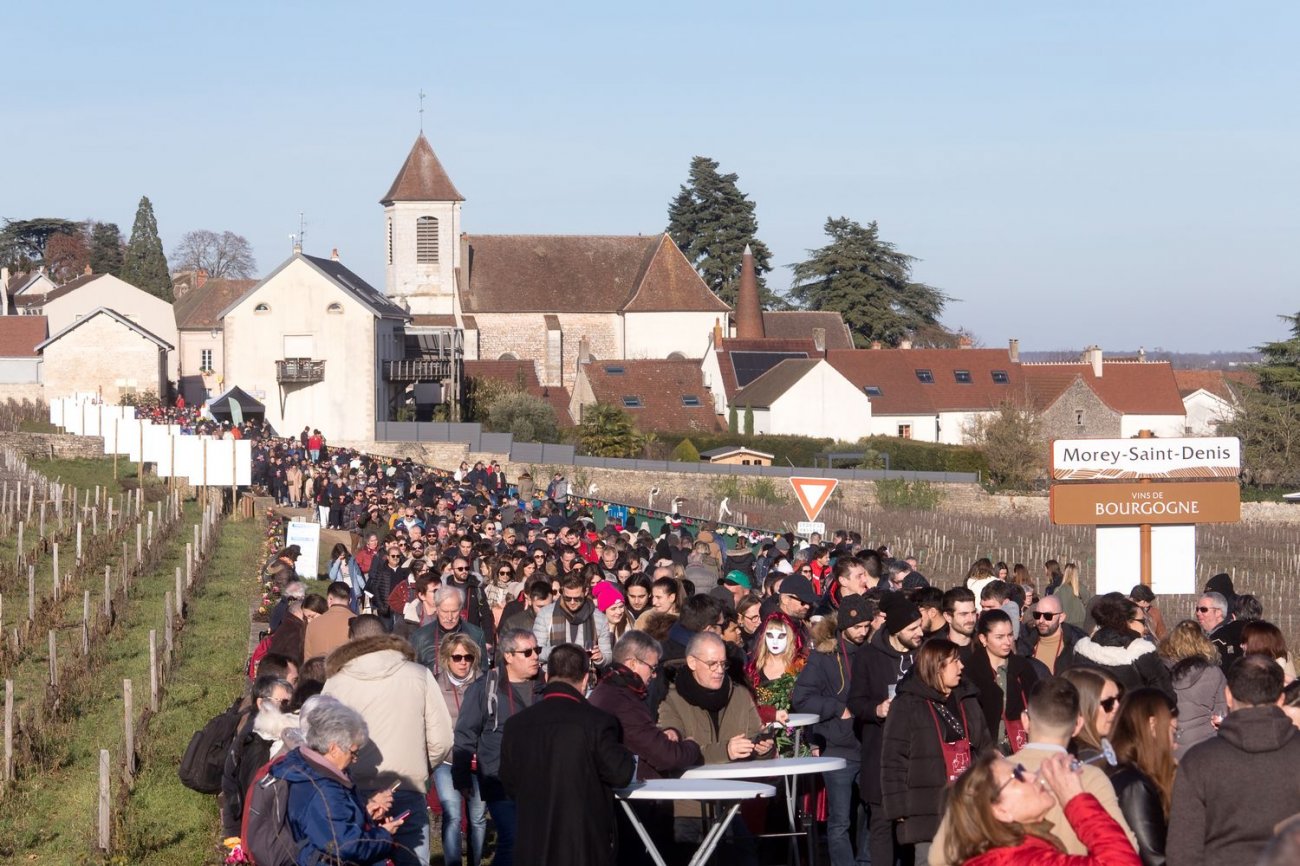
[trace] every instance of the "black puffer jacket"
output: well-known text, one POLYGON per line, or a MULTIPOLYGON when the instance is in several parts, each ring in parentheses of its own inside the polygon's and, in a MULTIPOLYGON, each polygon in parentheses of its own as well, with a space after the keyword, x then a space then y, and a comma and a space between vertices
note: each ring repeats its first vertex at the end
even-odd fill
POLYGON ((1138 843, 1138 851, 1144 866, 1165 866, 1166 858, 1167 820, 1156 785, 1147 775, 1131 764, 1126 763, 1113 767, 1101 765, 1113 784, 1121 810, 1138 843))
POLYGON ((1172 699, 1176 699, 1168 670, 1157 654, 1155 645, 1131 632, 1121 632, 1104 626, 1090 637, 1081 638, 1075 645, 1075 665, 1092 667, 1104 670, 1127 692, 1140 687, 1151 687, 1161 689, 1172 699))
POLYGON ((861 758, 861 744, 855 732, 854 720, 842 718, 848 699, 852 679, 854 658, 862 648, 844 639, 842 633, 817 645, 817 651, 810 654, 795 683, 791 698, 793 711, 817 713, 820 721, 811 728, 811 738, 821 747, 823 755, 844 758, 855 763, 861 758))
POLYGON ((997 747, 999 721, 1004 717, 1012 721, 1018 721, 1026 706, 1029 694, 1039 678, 1029 659, 1013 654, 1007 658, 1008 694, 999 687, 985 646, 978 645, 973 650, 970 664, 965 668, 965 675, 979 690, 979 701, 993 745, 997 747))
POLYGON ((937 690, 923 682, 913 668, 897 686, 897 694, 884 723, 881 780, 885 816, 895 821, 898 842, 906 844, 929 841, 934 837, 942 815, 944 791, 948 783, 949 771, 940 741, 941 731, 944 742, 956 742, 962 733, 969 734, 972 758, 992 745, 992 739, 978 701, 978 688, 964 679, 946 699, 937 690), (944 718, 941 705, 965 730, 960 733, 944 718))

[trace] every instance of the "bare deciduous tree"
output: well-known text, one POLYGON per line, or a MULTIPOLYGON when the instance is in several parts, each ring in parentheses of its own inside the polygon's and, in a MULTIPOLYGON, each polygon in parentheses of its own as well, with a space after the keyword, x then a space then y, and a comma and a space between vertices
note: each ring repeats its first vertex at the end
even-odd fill
POLYGON ((255 277, 257 268, 251 245, 243 236, 227 231, 219 233, 207 230, 195 230, 185 234, 174 249, 171 258, 173 266, 179 270, 192 270, 205 269, 210 278, 250 279, 255 277))

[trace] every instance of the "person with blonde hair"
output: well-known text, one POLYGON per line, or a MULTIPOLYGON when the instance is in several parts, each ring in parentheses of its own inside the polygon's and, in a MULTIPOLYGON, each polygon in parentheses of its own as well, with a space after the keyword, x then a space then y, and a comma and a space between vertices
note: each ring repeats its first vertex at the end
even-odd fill
POLYGON ((1175 757, 1180 760, 1191 747, 1215 736, 1217 724, 1228 712, 1225 693, 1226 679, 1219 663, 1219 652, 1198 623, 1192 620, 1183 620, 1175 625, 1159 646, 1158 654, 1169 669, 1177 703, 1180 735, 1175 747, 1175 757))
POLYGON ((1121 826, 1109 816, 1095 796, 1084 791, 1079 774, 1071 770, 1067 755, 1056 755, 1044 762, 1035 773, 993 751, 985 751, 956 785, 948 805, 949 830, 947 860, 967 866, 1140 866, 1140 861, 1121 826), (1069 855, 1043 819, 1058 804, 1088 853, 1069 855))
POLYGON ((1164 866, 1168 818, 1176 767, 1174 748, 1178 727, 1177 709, 1174 700, 1157 688, 1140 688, 1125 696, 1113 726, 1112 743, 1118 762, 1115 767, 1103 766, 1115 788, 1120 807, 1129 826, 1133 830, 1144 866, 1164 866))
MULTIPOLYGON (((442 812, 442 850, 447 863, 460 863, 462 850, 461 817, 464 813, 464 803, 468 801, 469 866, 480 864, 486 835, 486 805, 482 799, 477 778, 473 778, 468 798, 456 790, 452 780, 452 765, 450 751, 446 760, 434 769, 432 777, 442 812)), ((438 647, 439 671, 435 678, 442 691, 454 728, 467 689, 481 674, 479 646, 468 634, 453 633, 445 636, 438 647)))
POLYGON ((1083 628, 1088 615, 1081 598, 1080 581, 1080 570, 1077 564, 1069 561, 1061 572, 1061 581, 1052 594, 1056 595, 1060 601, 1062 610, 1065 614, 1065 621, 1079 628, 1083 628))

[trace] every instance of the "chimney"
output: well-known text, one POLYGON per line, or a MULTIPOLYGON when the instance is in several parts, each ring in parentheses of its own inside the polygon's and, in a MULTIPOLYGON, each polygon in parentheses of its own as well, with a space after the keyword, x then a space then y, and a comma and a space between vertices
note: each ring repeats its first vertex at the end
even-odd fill
POLYGON ((958 349, 971 349, 973 346, 973 341, 969 336, 963 335, 958 336, 958 349))
POLYGON ((587 336, 583 335, 579 340, 578 353, 578 362, 579 366, 590 363, 590 345, 587 336))
POLYGON ((912 347, 912 341, 909 339, 900 340, 898 347, 901 350, 910 350, 912 347))
POLYGON ((194 279, 194 287, 197 289, 201 289, 206 283, 209 277, 208 271, 204 268, 200 268, 195 272, 194 279))
POLYGON ((93 274, 93 270, 90 264, 88 262, 84 267, 83 273, 88 276, 93 274))
POLYGON ((715 318, 715 323, 712 337, 714 350, 718 350, 722 348, 723 334, 722 327, 719 319, 715 318))
POLYGON ((339 253, 338 248, 333 248, 330 257, 331 261, 337 262, 340 261, 340 257, 339 253))
POLYGON ((1146 363, 1146 355, 1144 347, 1139 347, 1138 354, 1138 363, 1146 363))
POLYGON ((1103 350, 1098 346, 1093 344, 1085 353, 1085 359, 1091 364, 1093 375, 1097 378, 1103 378, 1103 350))
POLYGON ((881 341, 875 340, 877 341, 871 341, 870 346, 871 350, 882 350, 882 345, 881 341))
POLYGON ((743 253, 741 275, 735 311, 736 335, 738 339, 761 339, 765 337, 762 313, 758 290, 752 250, 747 243, 743 253))
POLYGON ((826 350, 826 328, 812 328, 812 335, 815 348, 817 352, 825 356, 826 350))
POLYGON ((1020 344, 1018 339, 1013 338, 1009 340, 1009 358, 1012 363, 1019 363, 1020 359, 1019 355, 1020 351, 1020 344))

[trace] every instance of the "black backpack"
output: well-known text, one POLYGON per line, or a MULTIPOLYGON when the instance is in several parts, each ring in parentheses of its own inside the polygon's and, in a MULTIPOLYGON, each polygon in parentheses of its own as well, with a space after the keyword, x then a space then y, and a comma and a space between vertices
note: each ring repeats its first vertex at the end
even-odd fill
POLYGON ((285 752, 258 770, 246 794, 241 833, 243 848, 256 866, 295 866, 298 845, 294 840, 287 818, 288 783, 268 772, 289 753, 285 752))
POLYGON ((220 793, 226 757, 241 723, 247 715, 239 709, 242 699, 238 699, 225 711, 209 720, 202 729, 194 733, 181 760, 178 770, 179 778, 185 786, 201 793, 212 794, 220 793))

